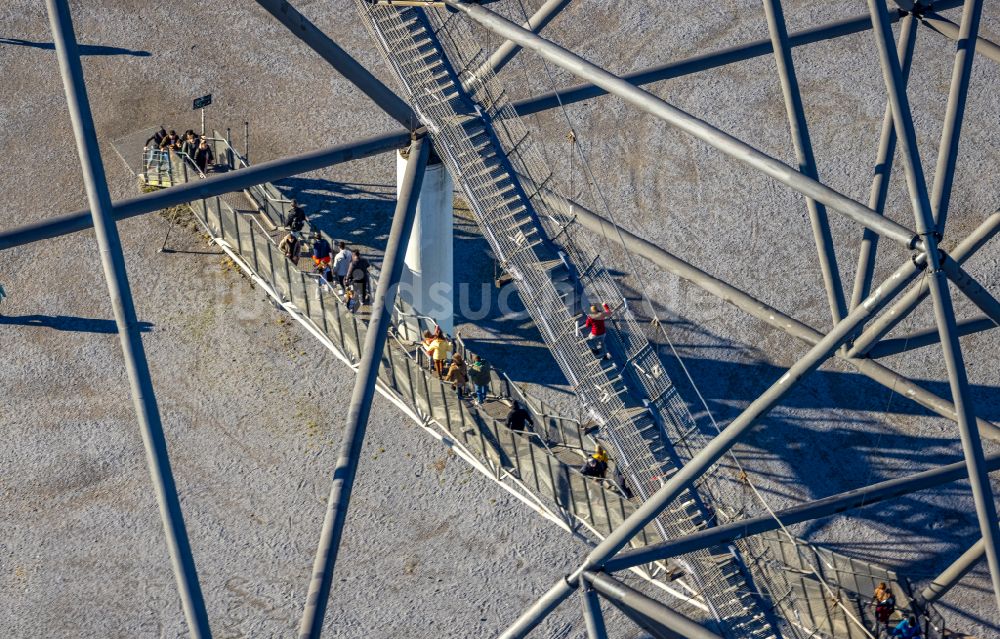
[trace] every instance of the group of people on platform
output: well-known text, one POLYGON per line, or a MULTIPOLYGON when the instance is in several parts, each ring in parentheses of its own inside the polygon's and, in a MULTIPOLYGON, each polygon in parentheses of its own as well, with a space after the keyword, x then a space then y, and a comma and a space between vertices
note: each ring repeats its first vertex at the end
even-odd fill
POLYGON ((349 310, 355 313, 362 305, 370 304, 370 262, 358 251, 351 250, 344 241, 337 242, 336 249, 317 229, 307 238, 303 238, 306 216, 303 208, 294 198, 284 221, 284 225, 287 231, 278 244, 279 249, 297 268, 303 248, 308 247, 315 273, 319 279, 318 295, 328 292, 340 291, 349 310))
POLYGON ((468 398, 467 385, 471 382, 473 389, 472 399, 476 405, 486 404, 491 376, 491 366, 486 360, 476 355, 472 356, 471 362, 467 362, 458 351, 449 356, 453 348, 452 341, 443 331, 440 326, 436 326, 433 332, 428 330, 422 334, 421 346, 436 375, 443 381, 450 383, 460 398, 468 398))
POLYGON ((162 126, 145 141, 144 150, 148 151, 152 150, 171 151, 178 154, 183 154, 192 160, 202 174, 210 172, 215 167, 215 158, 214 153, 205 136, 196 134, 193 130, 189 129, 179 136, 175 130, 167 130, 162 126))

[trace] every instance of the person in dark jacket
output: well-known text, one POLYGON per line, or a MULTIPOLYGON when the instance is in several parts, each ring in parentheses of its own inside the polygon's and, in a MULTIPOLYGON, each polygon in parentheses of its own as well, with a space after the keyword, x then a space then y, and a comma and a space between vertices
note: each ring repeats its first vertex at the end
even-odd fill
POLYGON ((608 467, 608 456, 605 450, 599 446, 594 454, 590 456, 580 469, 581 474, 591 477, 603 479, 607 473, 608 467))
POLYGON ((164 139, 167 135, 165 128, 161 125, 160 129, 157 131, 145 141, 144 148, 148 150, 151 148, 158 149, 164 139))
POLYGON ((475 392, 475 401, 477 405, 482 405, 486 402, 487 394, 491 378, 491 368, 488 362, 476 355, 473 355, 472 365, 469 369, 468 374, 470 379, 473 384, 475 392))
POLYGON ((624 498, 629 499, 633 499, 633 493, 627 484, 626 479, 619 466, 616 464, 613 475, 613 479, 615 484, 624 498))
POLYGON ((352 260, 349 272, 349 278, 357 300, 359 305, 369 303, 369 275, 368 271, 370 264, 358 251, 352 255, 352 260))
POLYGON ((207 173, 214 164, 214 154, 206 139, 202 138, 195 152, 194 158, 194 162, 202 173, 207 173))
POLYGON ((183 138, 180 145, 180 152, 186 155, 193 160, 195 154, 197 150, 199 141, 197 136, 194 131, 189 129, 190 130, 185 131, 183 138))
POLYGON ((330 264, 332 256, 332 251, 330 243, 323 237, 319 231, 313 232, 312 256, 316 269, 321 270, 330 264))
POLYGON ((290 209, 284 221, 285 225, 290 231, 297 232, 301 231, 306 221, 306 217, 303 209, 294 198, 291 202, 290 209))
POLYGON ((511 409, 506 418, 506 424, 509 429, 516 431, 533 430, 534 424, 530 413, 526 410, 515 400, 511 409))
POLYGON ((159 148, 162 150, 179 150, 181 145, 181 141, 175 130, 170 130, 168 134, 160 141, 159 148))

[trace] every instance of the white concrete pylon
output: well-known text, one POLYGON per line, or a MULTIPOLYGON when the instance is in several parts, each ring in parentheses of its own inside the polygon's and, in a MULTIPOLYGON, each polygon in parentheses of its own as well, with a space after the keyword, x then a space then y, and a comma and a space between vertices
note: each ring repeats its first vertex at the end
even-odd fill
MULTIPOLYGON (((453 182, 443 163, 433 155, 426 168, 417 204, 416 216, 405 256, 405 267, 400 281, 399 298, 406 310, 437 323, 446 334, 453 335, 454 323, 454 295, 453 182)), ((397 193, 406 165, 405 150, 397 153, 397 193)), ((409 339, 417 339, 416 320, 404 321, 409 339)), ((430 323, 425 319, 418 324, 426 330, 430 323)))

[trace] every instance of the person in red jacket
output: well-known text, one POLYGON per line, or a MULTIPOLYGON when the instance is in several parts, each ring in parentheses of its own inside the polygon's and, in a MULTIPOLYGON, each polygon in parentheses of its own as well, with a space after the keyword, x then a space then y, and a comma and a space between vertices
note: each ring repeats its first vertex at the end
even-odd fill
MULTIPOLYGON (((605 323, 611 316, 611 309, 606 302, 600 307, 596 305, 592 305, 585 321, 585 328, 590 328, 589 342, 592 352, 596 355, 600 355, 604 345, 606 329, 605 323)), ((610 354, 605 352, 604 359, 610 359, 610 354)))

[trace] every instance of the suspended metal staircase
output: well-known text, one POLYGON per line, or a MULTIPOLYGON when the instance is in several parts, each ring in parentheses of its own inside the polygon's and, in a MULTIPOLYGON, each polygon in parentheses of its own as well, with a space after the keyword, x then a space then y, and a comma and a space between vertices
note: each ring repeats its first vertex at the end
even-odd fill
MULTIPOLYGON (((572 240, 579 226, 544 203, 540 193, 552 176, 492 73, 475 73, 487 58, 455 14, 411 8, 373 4, 365 0, 356 0, 361 16, 401 82, 413 106, 435 142, 435 148, 462 189, 488 243, 517 286, 525 306, 559 366, 590 414, 637 498, 645 501, 683 462, 674 445, 697 426, 625 301, 620 289, 600 260, 572 240), (609 323, 607 347, 615 356, 611 362, 593 354, 580 328, 582 308, 605 301, 618 307, 609 323)), ((699 594, 724 633, 730 637, 762 639, 779 636, 776 625, 734 546, 713 548, 679 558, 687 570, 686 581, 695 595, 699 594)), ((706 527, 713 514, 695 491, 686 491, 653 522, 660 537, 668 540, 706 527)))

